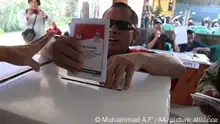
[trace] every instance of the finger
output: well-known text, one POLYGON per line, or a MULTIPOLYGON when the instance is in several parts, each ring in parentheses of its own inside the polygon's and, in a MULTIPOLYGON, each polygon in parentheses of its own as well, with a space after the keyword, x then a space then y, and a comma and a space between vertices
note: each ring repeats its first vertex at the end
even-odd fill
POLYGON ((197 53, 198 50, 197 49, 193 49, 193 53, 197 53))
POLYGON ((39 44, 43 45, 43 46, 49 42, 52 37, 54 37, 55 33, 51 32, 52 33, 49 33, 43 37, 41 38, 37 41, 35 41, 39 44))
POLYGON ((49 36, 45 36, 43 39, 39 40, 39 43, 38 41, 35 43, 30 44, 25 46, 22 47, 24 48, 22 48, 18 51, 23 51, 23 54, 24 52, 27 56, 31 57, 37 53, 45 46, 52 36, 48 35, 49 36))
POLYGON ((34 44, 48 35, 49 34, 46 34, 41 37, 36 39, 35 39, 28 43, 28 45, 34 44))
POLYGON ((120 87, 121 80, 125 71, 126 66, 122 64, 120 64, 117 68, 114 74, 114 79, 112 83, 113 87, 113 89, 119 89, 120 87))
POLYGON ((213 92, 213 97, 214 97, 218 98, 219 96, 219 92, 215 90, 213 92))
POLYGON ((83 64, 77 61, 73 60, 67 56, 63 55, 65 54, 60 53, 56 55, 58 56, 58 57, 54 59, 54 63, 55 63, 59 66, 64 68, 71 72, 75 72, 76 70, 80 70, 83 66, 83 64))
POLYGON ((213 89, 208 90, 205 94, 209 96, 215 97, 219 97, 219 93, 216 89, 212 88, 213 89))
POLYGON ((29 58, 24 61, 24 65, 27 65, 33 68, 33 71, 34 69, 37 73, 40 69, 40 64, 31 58, 29 58))
POLYGON ((72 60, 76 61, 82 64, 84 63, 84 54, 79 52, 74 49, 73 50, 70 46, 66 46, 62 45, 64 46, 60 48, 63 50, 60 50, 63 55, 64 53, 64 55, 72 60))
POLYGON ((61 61, 58 60, 58 63, 57 61, 55 62, 57 66, 61 67, 65 69, 69 72, 74 73, 74 74, 80 70, 81 69, 78 69, 74 67, 73 67, 70 65, 65 64, 61 61))
POLYGON ((133 75, 135 71, 135 70, 134 66, 130 65, 126 70, 126 76, 124 85, 124 89, 127 90, 129 89, 131 84, 133 75))
POLYGON ((62 42, 67 45, 71 47, 77 51, 83 53, 83 51, 84 53, 83 48, 80 41, 77 40, 72 37, 68 36, 63 36, 59 38, 58 41, 61 42, 62 42))
POLYGON ((114 77, 113 76, 115 75, 113 75, 118 65, 118 64, 116 61, 115 63, 109 66, 107 70, 107 77, 106 78, 105 87, 110 88, 112 88, 112 81, 114 77))
POLYGON ((19 65, 29 66, 33 68, 33 70, 38 71, 40 70, 40 64, 34 60, 33 61, 32 57, 27 56, 23 53, 18 51, 14 51, 14 53, 16 56, 17 54, 18 60, 15 59, 12 63, 12 64, 16 63, 14 64, 18 63, 16 64, 19 65))

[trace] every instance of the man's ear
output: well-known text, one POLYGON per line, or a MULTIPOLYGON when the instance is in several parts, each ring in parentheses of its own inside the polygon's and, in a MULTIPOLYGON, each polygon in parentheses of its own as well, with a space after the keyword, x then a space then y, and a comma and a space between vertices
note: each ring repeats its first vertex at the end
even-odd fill
POLYGON ((140 36, 140 32, 139 29, 136 29, 133 33, 133 37, 132 44, 133 44, 138 40, 140 36))

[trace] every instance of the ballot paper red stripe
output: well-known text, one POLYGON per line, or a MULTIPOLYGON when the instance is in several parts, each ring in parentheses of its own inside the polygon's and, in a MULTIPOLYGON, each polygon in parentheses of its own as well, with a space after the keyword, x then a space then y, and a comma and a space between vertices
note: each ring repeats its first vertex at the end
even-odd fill
POLYGON ((97 39, 97 36, 102 39, 104 39, 104 33, 105 29, 104 25, 96 24, 75 24, 75 27, 74 38, 77 38, 77 36, 81 36, 80 40, 84 40, 91 39, 96 37, 97 39))
MULTIPOLYGON (((95 86, 103 88, 109 89, 111 88, 107 88, 101 85, 90 83, 81 81, 68 78, 62 77, 60 78, 68 81, 73 81, 84 84, 95 86)), ((117 89, 116 91, 123 91, 121 89, 117 89)))

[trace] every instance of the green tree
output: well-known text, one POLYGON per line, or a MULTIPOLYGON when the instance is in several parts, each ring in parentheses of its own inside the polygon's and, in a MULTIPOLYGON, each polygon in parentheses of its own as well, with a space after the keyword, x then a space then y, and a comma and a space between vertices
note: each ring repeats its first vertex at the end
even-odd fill
MULTIPOLYGON (((28 4, 26 0, 12 0, 8 1, 4 2, 6 3, 1 4, 0 9, 0 28, 1 28, 6 32, 20 31, 21 29, 21 27, 19 25, 20 17, 19 15, 21 14, 22 10, 26 10, 28 6, 28 4)), ((55 21, 58 26, 62 26, 65 25, 70 22, 73 16, 73 13, 76 6, 78 0, 62 0, 64 1, 58 0, 41 0, 41 5, 40 7, 51 17, 53 21, 55 21)))
POLYGON ((19 23, 19 14, 21 10, 21 8, 24 8, 25 6, 25 4, 23 3, 18 3, 14 4, 14 3, 9 2, 5 4, 3 5, 5 6, 1 6, 0 9, 1 10, 0 13, 0 28, 1 28, 6 32, 16 31, 20 30, 19 23))

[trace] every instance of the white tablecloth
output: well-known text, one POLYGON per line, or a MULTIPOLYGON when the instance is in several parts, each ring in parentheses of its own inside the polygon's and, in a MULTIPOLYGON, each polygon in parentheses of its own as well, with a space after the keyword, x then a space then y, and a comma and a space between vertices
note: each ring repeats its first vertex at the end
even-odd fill
MULTIPOLYGON (((16 123, 25 124, 24 120, 29 119, 51 124, 90 124, 95 123, 95 119, 100 119, 103 124, 107 116, 110 122, 112 118, 121 119, 125 119, 134 118, 141 121, 143 118, 150 123, 162 124, 159 122, 158 117, 167 119, 169 118, 170 88, 170 77, 154 76, 144 73, 140 73, 138 72, 134 74, 132 86, 128 91, 115 91, 95 86, 64 80, 57 77, 51 76, 48 72, 56 71, 53 64, 42 67, 44 73, 31 72, 24 75, 18 80, 11 80, 5 83, 9 83, 0 88, 0 109, 13 114, 13 116, 18 115, 27 119, 18 119, 16 123)), ((0 112, 0 124, 10 124, 9 121, 11 118, 4 116, 4 112, 0 112)))

